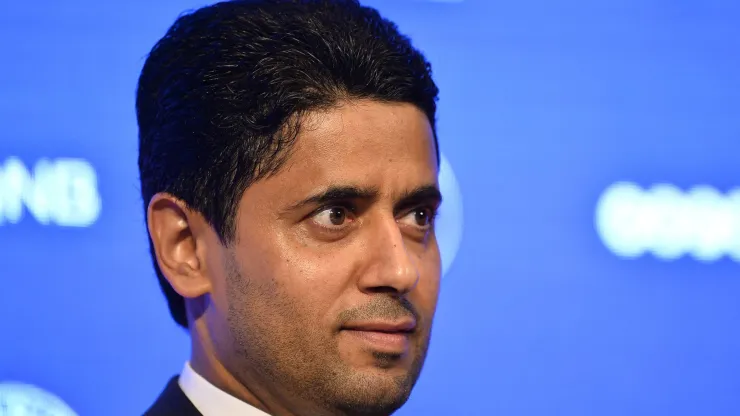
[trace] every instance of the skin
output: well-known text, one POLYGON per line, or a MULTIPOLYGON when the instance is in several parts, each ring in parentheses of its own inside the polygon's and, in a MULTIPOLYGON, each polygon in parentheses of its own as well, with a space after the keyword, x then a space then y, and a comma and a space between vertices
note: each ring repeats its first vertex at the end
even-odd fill
POLYGON ((360 100, 339 103, 334 109, 306 114, 288 161, 279 172, 250 186, 241 198, 236 221, 236 241, 224 246, 202 216, 171 195, 157 194, 148 207, 148 224, 160 267, 174 289, 186 299, 192 344, 191 364, 196 372, 224 391, 273 415, 389 415, 407 400, 425 359, 440 284, 440 256, 431 218, 440 202, 437 182, 438 168, 432 130, 426 116, 413 105, 360 100), (415 323, 415 327, 390 346, 365 337, 372 333, 348 329, 368 322, 415 323), (318 198, 330 188, 341 191, 318 198))

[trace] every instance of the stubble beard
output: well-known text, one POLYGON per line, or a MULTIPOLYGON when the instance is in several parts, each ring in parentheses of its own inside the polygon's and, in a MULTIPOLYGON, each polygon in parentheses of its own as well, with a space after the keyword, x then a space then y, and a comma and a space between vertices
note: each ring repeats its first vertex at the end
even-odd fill
MULTIPOLYGON (((328 337, 323 341, 317 338, 317 331, 309 325, 294 325, 300 314, 293 305, 281 298, 275 284, 258 284, 241 275, 234 259, 227 278, 228 313, 227 322, 232 338, 231 364, 228 369, 242 384, 249 388, 249 380, 260 384, 260 390, 265 391, 283 406, 300 409, 296 414, 316 416, 323 415, 383 416, 392 414, 406 402, 419 376, 427 353, 430 331, 422 335, 415 349, 413 362, 408 372, 388 380, 388 375, 372 374, 352 368, 341 360, 334 337, 328 337), (264 308, 254 308, 254 299, 270 300, 262 304, 264 308)), ((399 358, 388 354, 374 353, 378 373, 393 364, 399 358)))

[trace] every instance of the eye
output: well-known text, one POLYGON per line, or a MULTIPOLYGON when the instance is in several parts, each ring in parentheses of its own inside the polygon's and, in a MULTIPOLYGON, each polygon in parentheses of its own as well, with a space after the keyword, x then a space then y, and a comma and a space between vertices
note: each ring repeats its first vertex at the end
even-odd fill
POLYGON ((420 207, 421 208, 416 208, 410 211, 403 217, 399 221, 405 224, 413 226, 421 229, 426 230, 430 228, 434 220, 436 214, 435 210, 430 208, 420 207))
POLYGON ((321 210, 314 215, 313 220, 315 222, 320 226, 325 228, 334 229, 341 228, 354 220, 352 211, 346 207, 340 206, 333 206, 321 210))

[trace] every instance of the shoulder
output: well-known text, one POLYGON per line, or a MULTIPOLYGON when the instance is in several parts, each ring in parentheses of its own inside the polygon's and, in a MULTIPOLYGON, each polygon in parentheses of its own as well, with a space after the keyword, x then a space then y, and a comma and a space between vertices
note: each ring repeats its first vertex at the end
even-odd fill
POLYGON ((174 376, 168 383, 153 405, 142 415, 144 416, 202 416, 183 392, 178 383, 178 376, 174 376))

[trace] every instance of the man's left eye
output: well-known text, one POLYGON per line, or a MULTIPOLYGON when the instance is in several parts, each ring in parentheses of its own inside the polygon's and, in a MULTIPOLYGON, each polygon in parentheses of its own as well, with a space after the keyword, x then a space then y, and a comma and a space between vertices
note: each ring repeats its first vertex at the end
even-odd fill
POLYGON ((412 226, 424 229, 431 227, 434 219, 435 213, 432 209, 428 208, 417 208, 410 211, 403 217, 399 221, 412 226))

